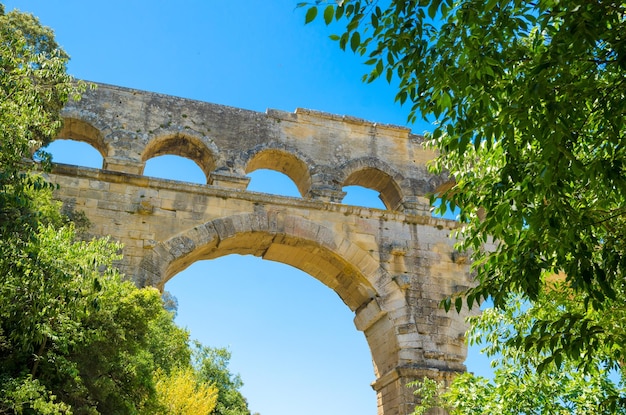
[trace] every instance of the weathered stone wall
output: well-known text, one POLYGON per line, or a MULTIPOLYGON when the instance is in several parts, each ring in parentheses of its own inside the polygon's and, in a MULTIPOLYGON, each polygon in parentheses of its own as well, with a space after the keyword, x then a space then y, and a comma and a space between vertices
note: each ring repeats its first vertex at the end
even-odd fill
POLYGON ((124 243, 124 259, 119 267, 140 286, 151 285, 162 288, 168 280, 194 262, 234 253, 254 255, 294 266, 316 278, 336 292, 355 314, 355 326, 364 333, 371 349, 376 379, 373 385, 378 394, 379 414, 400 415, 411 413, 415 400, 405 383, 425 376, 445 380, 465 369, 464 314, 446 313, 437 306, 442 298, 472 284, 467 265, 455 252, 449 235, 456 223, 430 217, 425 195, 444 182, 444 178, 428 175, 424 164, 434 155, 422 147, 421 138, 400 127, 382 126, 355 119, 302 110, 288 113, 271 110, 264 114, 121 88, 102 85, 65 109, 66 126, 59 137, 85 141, 97 148, 104 157, 103 170, 58 165, 50 177, 61 186, 56 195, 70 206, 85 212, 91 221, 91 235, 108 235, 124 243), (198 185, 141 176, 147 159, 164 154, 177 154, 194 160, 207 175, 207 185, 198 185), (245 191, 248 180, 245 174, 259 168, 275 169, 291 176, 304 197, 290 198, 245 191), (387 211, 342 205, 342 186, 355 184, 379 190, 387 211))

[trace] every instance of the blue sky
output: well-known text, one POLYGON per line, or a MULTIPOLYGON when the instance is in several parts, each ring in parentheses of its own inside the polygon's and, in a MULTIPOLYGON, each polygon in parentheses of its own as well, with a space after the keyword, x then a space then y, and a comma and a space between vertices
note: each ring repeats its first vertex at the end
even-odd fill
MULTIPOLYGON (((383 82, 363 84, 360 77, 367 71, 362 58, 342 51, 327 37, 334 31, 319 22, 304 26, 304 10, 295 8, 297 1, 288 0, 258 1, 185 0, 176 2, 132 0, 98 2, 66 0, 4 1, 7 11, 16 8, 36 14, 44 25, 54 28, 58 43, 73 57, 67 70, 77 78, 173 95, 263 112, 268 108, 292 111, 299 107, 364 118, 376 122, 406 125, 408 110, 394 103, 395 88, 383 82)), ((288 266, 252 257, 230 256, 195 264, 171 280, 166 286, 179 300, 178 323, 190 329, 192 337, 207 345, 229 348, 232 352, 231 369, 241 375, 251 411, 267 415, 376 415, 376 396, 369 385, 374 379, 370 355, 364 336, 354 328, 352 314, 335 293, 308 275, 288 266)), ((144 174, 190 181, 202 181, 204 176, 196 165, 171 157, 150 160, 144 174)), ((101 159, 95 150, 60 142, 50 147, 56 161, 100 167, 101 159)), ((258 171, 249 185, 254 190, 297 195, 294 184, 258 171)), ((351 191, 344 203, 379 205, 375 195, 351 191)), ((488 365, 473 352, 467 364, 471 371, 481 372, 488 365)), ((410 126, 416 134, 429 130, 427 122, 410 126)))

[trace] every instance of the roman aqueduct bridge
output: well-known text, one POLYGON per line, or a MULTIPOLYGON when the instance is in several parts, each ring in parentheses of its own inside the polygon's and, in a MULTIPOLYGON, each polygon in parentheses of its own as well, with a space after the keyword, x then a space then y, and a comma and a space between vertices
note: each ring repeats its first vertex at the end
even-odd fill
POLYGON ((68 206, 85 212, 91 222, 90 235, 108 235, 124 244, 124 258, 119 267, 140 286, 151 285, 163 289, 165 283, 195 261, 233 254, 250 254, 299 268, 335 291, 354 314, 355 327, 365 334, 372 356, 379 415, 404 415, 412 412, 415 399, 405 383, 425 376, 446 381, 465 368, 464 321, 466 314, 446 313, 438 307, 441 299, 472 284, 465 258, 456 253, 449 235, 456 223, 431 217, 427 196, 446 180, 428 173, 425 165, 435 154, 423 147, 422 138, 402 127, 375 124, 364 120, 299 109, 292 113, 274 110, 261 113, 101 84, 62 110, 65 124, 59 137, 90 143, 104 156, 102 170, 57 164, 50 178, 61 186, 56 194, 68 206), (193 159, 206 175, 206 185, 151 178, 142 175, 146 160, 166 153, 193 159), (303 197, 292 198, 247 191, 248 173, 258 169, 271 169, 284 173, 293 180, 303 197), (386 209, 372 209, 341 204, 344 186, 357 185, 378 191, 386 209))

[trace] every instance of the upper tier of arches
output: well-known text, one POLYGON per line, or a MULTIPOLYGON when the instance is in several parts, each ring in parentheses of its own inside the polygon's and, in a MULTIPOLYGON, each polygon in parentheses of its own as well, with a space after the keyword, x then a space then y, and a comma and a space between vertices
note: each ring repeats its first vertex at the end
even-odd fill
POLYGON ((198 165, 206 177, 206 184, 245 190, 249 181, 247 174, 259 169, 275 170, 288 176, 295 184, 302 198, 338 203, 344 198, 343 186, 360 186, 378 191, 386 209, 414 213, 425 213, 428 209, 427 195, 445 182, 445 178, 428 174, 425 163, 435 155, 423 147, 421 137, 412 135, 406 128, 391 126, 381 126, 363 121, 304 110, 288 113, 272 110, 264 114, 100 84, 95 90, 88 91, 81 101, 69 103, 63 111, 65 124, 58 138, 85 142, 93 146, 103 157, 103 169, 142 175, 146 161, 158 156, 173 155, 188 158, 198 165))

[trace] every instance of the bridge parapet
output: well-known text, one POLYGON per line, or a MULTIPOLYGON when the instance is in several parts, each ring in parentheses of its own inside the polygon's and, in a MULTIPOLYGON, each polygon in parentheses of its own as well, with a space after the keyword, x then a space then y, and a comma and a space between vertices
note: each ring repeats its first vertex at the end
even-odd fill
POLYGON ((270 109, 263 113, 97 83, 97 88, 88 90, 80 101, 68 103, 63 112, 66 123, 59 137, 88 142, 103 155, 103 169, 141 175, 147 160, 160 155, 171 154, 191 159, 202 169, 209 185, 245 189, 248 181, 246 174, 260 168, 276 170, 285 174, 293 180, 303 197, 339 203, 343 197, 342 186, 357 185, 377 190, 389 210, 427 211, 428 207, 426 196, 447 179, 427 173, 426 163, 434 157, 434 152, 423 147, 423 137, 412 134, 408 128, 374 123, 352 117, 334 115, 300 108, 292 113, 270 109))

